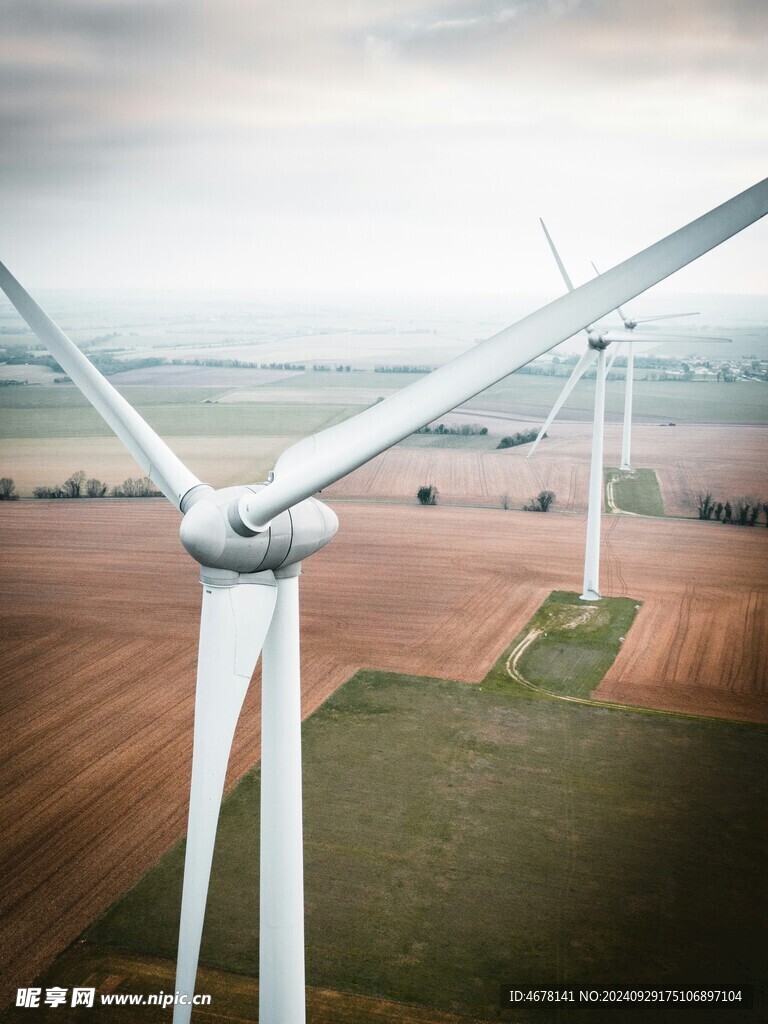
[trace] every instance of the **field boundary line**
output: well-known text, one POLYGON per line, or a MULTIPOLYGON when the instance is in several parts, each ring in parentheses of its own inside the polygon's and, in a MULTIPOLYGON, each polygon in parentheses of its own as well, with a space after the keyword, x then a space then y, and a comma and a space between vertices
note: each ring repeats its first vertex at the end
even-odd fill
MULTIPOLYGON (((386 505, 422 507, 418 502, 408 498, 349 496, 338 496, 329 492, 324 500, 331 504, 386 505)), ((665 514, 661 516, 630 512, 618 508, 616 515, 624 515, 647 520, 686 523, 707 523, 723 526, 727 524, 713 520, 701 520, 697 517, 665 514)), ((462 508, 502 512, 519 512, 524 511, 522 506, 503 509, 500 504, 486 504, 439 501, 435 507, 450 508, 462 508)), ((553 517, 560 516, 579 516, 586 519, 587 510, 576 510, 565 508, 550 508, 546 514, 553 517)), ((614 513, 605 512, 600 515, 610 516, 614 513)), ((40 499, 21 499, 25 500, 42 500, 40 499)))

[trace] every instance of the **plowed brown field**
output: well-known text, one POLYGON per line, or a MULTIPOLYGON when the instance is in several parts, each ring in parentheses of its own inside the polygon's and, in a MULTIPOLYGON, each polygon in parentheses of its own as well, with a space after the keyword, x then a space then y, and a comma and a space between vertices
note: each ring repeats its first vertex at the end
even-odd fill
MULTIPOLYGON (((196 570, 177 543, 178 515, 159 501, 11 502, 0 506, 0 543, 5 571, 0 620, 4 640, 0 687, 0 726, 5 743, 0 780, 3 846, 0 903, 3 975, 0 996, 6 1001, 146 870, 184 831, 188 788, 199 602, 196 570)), ((360 666, 478 682, 552 589, 577 589, 580 583, 584 517, 481 510, 339 505, 342 527, 338 539, 308 563, 302 589, 303 711, 307 715, 360 666)), ((706 524, 614 518, 606 530, 604 574, 606 592, 639 597, 645 603, 631 634, 599 692, 607 698, 768 721, 768 604, 766 574, 768 532, 706 524)), ((233 781, 258 759, 260 730, 259 687, 251 687, 235 740, 229 778, 233 781)))
MULTIPOLYGON (((542 489, 555 491, 558 509, 585 511, 587 501, 592 424, 565 422, 557 423, 529 460, 530 445, 490 452, 469 452, 435 448, 393 448, 329 488, 326 494, 338 497, 388 498, 411 501, 422 484, 436 485, 443 502, 498 506, 501 494, 508 494, 512 505, 519 507, 542 489)), ((633 466, 656 470, 667 515, 697 517, 697 496, 710 490, 719 501, 747 495, 768 499, 768 427, 689 424, 672 427, 641 425, 633 427, 633 466)), ((605 425, 605 465, 619 466, 621 447, 621 424, 605 425)), ((509 423, 510 434, 521 428, 519 423, 509 423)))

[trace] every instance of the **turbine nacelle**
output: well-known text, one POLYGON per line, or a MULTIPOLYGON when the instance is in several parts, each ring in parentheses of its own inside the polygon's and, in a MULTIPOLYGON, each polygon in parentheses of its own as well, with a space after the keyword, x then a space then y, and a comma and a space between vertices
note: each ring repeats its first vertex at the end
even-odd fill
POLYGON ((610 343, 610 339, 606 337, 603 333, 593 330, 588 331, 588 343, 590 348, 597 351, 601 351, 606 349, 610 343))
POLYGON ((329 507, 315 498, 305 499, 277 516, 258 533, 244 525, 238 511, 240 500, 262 489, 264 485, 230 487, 216 490, 206 486, 195 488, 180 527, 180 539, 187 552, 204 568, 247 574, 283 568, 297 563, 326 545, 338 531, 338 518, 329 507))

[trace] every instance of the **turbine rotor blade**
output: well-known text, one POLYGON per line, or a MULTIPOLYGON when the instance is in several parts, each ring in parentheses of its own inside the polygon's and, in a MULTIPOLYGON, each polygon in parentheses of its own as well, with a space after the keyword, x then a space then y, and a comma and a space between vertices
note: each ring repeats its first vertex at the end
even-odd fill
POLYGON ((597 351, 589 346, 582 355, 560 394, 535 440, 526 458, 530 458, 534 453, 539 442, 547 431, 562 406, 574 388, 578 381, 595 361, 597 357, 597 351))
POLYGON ((666 332, 657 334, 653 332, 609 330, 602 332, 596 332, 604 342, 620 344, 638 342, 667 343, 679 343, 683 342, 700 343, 731 343, 733 339, 721 336, 666 332))
MULTIPOLYGON (((620 306, 616 306, 616 311, 626 326, 627 323, 632 322, 631 318, 628 318, 620 306)), ((595 273, 599 278, 600 272, 596 266, 595 262, 591 260, 591 264, 595 273)))
POLYGON ((646 323, 676 318, 701 315, 699 312, 688 312, 686 313, 681 313, 647 316, 634 318, 635 324, 646 323))
POLYGON ((568 291, 572 292, 574 287, 554 244, 543 220, 540 217, 540 222, 546 238, 560 272, 568 291))
POLYGON ((225 586, 210 583, 202 569, 203 596, 196 691, 193 758, 175 991, 188 996, 189 1005, 175 1004, 172 1024, 187 1024, 190 1019, 217 824, 232 740, 244 698, 273 617, 278 587, 271 571, 238 577, 247 581, 225 586))
POLYGON ((185 494, 201 482, 178 458, 165 443, 39 306, 0 262, 0 286, 19 313, 39 339, 46 346, 83 394, 112 429, 148 477, 152 479, 172 504, 180 509, 185 494))
POLYGON ((768 178, 754 186, 605 273, 565 295, 393 395, 348 420, 309 437, 286 450, 275 465, 272 483, 249 499, 247 510, 240 503, 240 516, 251 529, 260 529, 279 513, 349 473, 424 425, 464 402, 647 289, 677 271, 768 213, 768 178))
POLYGON ((606 377, 610 372, 619 353, 619 349, 614 349, 610 354, 607 360, 606 364, 605 373, 606 377))

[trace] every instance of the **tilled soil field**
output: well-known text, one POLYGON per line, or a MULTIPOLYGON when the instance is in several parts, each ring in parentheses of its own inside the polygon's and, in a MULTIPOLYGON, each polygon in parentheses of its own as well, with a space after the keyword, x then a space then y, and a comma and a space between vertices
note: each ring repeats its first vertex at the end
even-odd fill
MULTIPOLYGON (((393 448, 329 488, 327 493, 336 497, 357 497, 413 500, 420 485, 436 485, 442 502, 500 506, 502 495, 507 495, 511 505, 519 507, 544 488, 556 492, 558 510, 586 511, 591 443, 591 423, 556 422, 530 459, 530 445, 490 452, 458 451, 447 448, 393 448)), ((656 470, 667 515, 696 518, 699 493, 711 492, 716 500, 724 501, 744 496, 768 499, 768 428, 757 426, 694 424, 636 425, 633 430, 632 460, 636 467, 656 470)), ((619 466, 621 450, 621 424, 609 423, 605 429, 605 466, 619 466)), ((522 429, 519 423, 509 422, 509 434, 522 429)), ((488 423, 496 430, 499 422, 488 419, 488 423)), ((474 421, 482 425, 484 421, 480 414, 474 421)))

